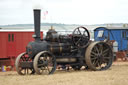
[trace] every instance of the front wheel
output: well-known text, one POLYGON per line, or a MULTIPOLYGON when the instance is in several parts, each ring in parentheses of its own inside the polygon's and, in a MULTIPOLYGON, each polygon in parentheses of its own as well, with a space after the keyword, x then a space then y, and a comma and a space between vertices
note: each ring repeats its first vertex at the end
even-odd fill
POLYGON ((34 67, 35 72, 40 75, 42 74, 46 75, 44 74, 53 74, 56 69, 56 61, 55 56, 53 56, 50 52, 46 51, 41 51, 43 52, 40 52, 35 56, 33 65, 34 67))
POLYGON ((30 75, 35 73, 35 70, 33 68, 25 67, 22 65, 23 63, 32 62, 32 59, 29 57, 28 56, 25 52, 23 53, 22 53, 19 55, 18 56, 16 59, 15 64, 16 70, 18 74, 23 75, 30 75))

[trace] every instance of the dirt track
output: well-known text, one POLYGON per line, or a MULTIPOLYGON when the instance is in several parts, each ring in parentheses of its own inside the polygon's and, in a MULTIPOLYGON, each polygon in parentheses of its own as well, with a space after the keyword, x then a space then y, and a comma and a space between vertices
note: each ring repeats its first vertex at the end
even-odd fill
POLYGON ((125 62, 121 63, 114 63, 112 67, 108 70, 104 71, 72 71, 68 72, 64 71, 58 71, 54 73, 56 74, 50 75, 33 75, 21 76, 19 75, 15 72, 0 72, 0 85, 128 85, 128 62, 125 62))

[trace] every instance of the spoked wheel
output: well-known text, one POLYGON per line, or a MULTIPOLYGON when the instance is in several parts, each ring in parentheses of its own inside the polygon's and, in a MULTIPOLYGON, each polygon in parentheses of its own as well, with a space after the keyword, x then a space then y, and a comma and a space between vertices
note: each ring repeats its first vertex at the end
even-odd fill
POLYGON ((89 43, 90 37, 89 31, 84 27, 80 26, 81 27, 77 27, 73 32, 72 35, 72 39, 75 45, 81 48, 82 48, 86 47, 89 43))
POLYGON ((35 56, 33 65, 35 70, 37 74, 45 74, 43 75, 47 74, 51 74, 55 72, 54 71, 56 70, 56 59, 55 58, 50 52, 46 51, 43 51, 39 53, 35 56))
POLYGON ((112 64, 113 60, 113 54, 112 50, 110 46, 104 42, 94 42, 90 44, 87 49, 85 55, 85 59, 87 66, 91 69, 96 71, 97 70, 105 70, 109 68, 112 64))
POLYGON ((34 67, 27 67, 23 66, 23 63, 32 62, 32 59, 29 57, 28 56, 25 52, 23 53, 21 53, 16 59, 15 64, 17 73, 21 75, 30 75, 35 73, 34 69, 32 68, 34 67))

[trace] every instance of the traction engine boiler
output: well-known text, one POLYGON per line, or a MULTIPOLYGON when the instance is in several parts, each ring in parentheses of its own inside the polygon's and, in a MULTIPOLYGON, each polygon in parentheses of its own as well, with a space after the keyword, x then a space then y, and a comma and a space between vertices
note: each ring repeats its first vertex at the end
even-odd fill
POLYGON ((55 71, 57 66, 60 65, 66 67, 67 65, 71 67, 75 70, 81 70, 79 69, 83 66, 86 68, 88 68, 95 71, 104 70, 108 69, 112 64, 113 60, 113 53, 111 47, 107 43, 99 41, 98 42, 92 41, 90 41, 90 35, 87 29, 86 28, 81 26, 76 28, 72 33, 73 34, 65 35, 60 35, 53 29, 49 29, 49 31, 48 31, 45 39, 41 40, 40 37, 40 9, 35 9, 34 12, 34 25, 35 33, 32 37, 36 40, 35 41, 29 42, 27 46, 26 47, 26 52, 21 53, 17 58, 15 63, 16 67, 16 71, 21 75, 30 74, 35 74, 33 73, 40 74, 51 74, 55 71))

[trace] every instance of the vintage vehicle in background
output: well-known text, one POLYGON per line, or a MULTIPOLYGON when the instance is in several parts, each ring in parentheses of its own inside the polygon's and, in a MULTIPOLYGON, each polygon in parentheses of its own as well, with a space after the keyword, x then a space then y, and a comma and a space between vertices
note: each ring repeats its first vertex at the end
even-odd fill
MULTIPOLYGON (((0 53, 0 67, 3 68, 1 67, 6 66, 6 70, 14 70, 15 64, 15 60, 16 58, 19 54, 20 53, 25 51, 26 46, 28 43, 29 42, 34 40, 32 37, 32 36, 34 32, 33 30, 27 30, 29 29, 24 30, 20 29, 20 31, 18 28, 18 30, 10 28, 11 29, 0 29, 0 48, 1 46, 0 53)), ((41 32, 41 38, 43 38, 43 32, 41 32)), ((1 69, 0 69, 1 72, 3 70, 1 69)))
POLYGON ((105 41, 111 45, 113 49, 115 60, 118 60, 119 58, 124 61, 128 60, 128 28, 126 27, 99 27, 95 29, 94 30, 94 37, 95 41, 105 41))

